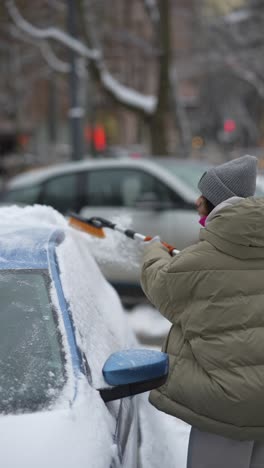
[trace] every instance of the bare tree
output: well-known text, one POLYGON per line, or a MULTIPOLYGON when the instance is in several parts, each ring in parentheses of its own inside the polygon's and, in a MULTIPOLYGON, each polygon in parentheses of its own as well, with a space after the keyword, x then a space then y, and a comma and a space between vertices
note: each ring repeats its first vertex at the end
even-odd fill
MULTIPOLYGON (((38 1, 38 5, 43 5, 43 12, 49 4, 58 14, 52 24, 36 9, 33 14, 20 0, 5 0, 10 19, 20 33, 20 39, 34 42, 51 67, 61 73, 67 72, 68 66, 65 56, 65 49, 72 49, 76 55, 83 57, 89 77, 100 92, 119 107, 131 111, 148 135, 152 154, 165 154, 172 151, 169 143, 172 130, 178 135, 178 143, 184 154, 190 154, 192 135, 195 130, 191 124, 191 117, 182 100, 180 85, 186 81, 193 82, 198 89, 197 94, 208 96, 210 109, 206 122, 201 114, 197 120, 209 128, 226 113, 228 99, 230 108, 234 109, 253 140, 257 138, 257 128, 255 116, 250 113, 248 105, 248 97, 250 90, 257 95, 262 103, 264 95, 264 67, 262 63, 262 56, 264 48, 263 38, 264 8, 263 2, 256 0, 242 1, 177 0, 139 0, 132 2, 117 0, 78 0, 74 2, 78 12, 79 38, 75 40, 63 30, 63 21, 59 22, 58 16, 65 17, 65 1, 50 2, 38 1), (175 43, 177 34, 172 38, 171 26, 172 22, 172 13, 192 16, 192 27, 197 28, 198 33, 192 44, 188 45, 188 54, 180 56, 175 53, 175 43), (203 8, 204 4, 215 4, 215 9, 207 16, 203 8), (228 76, 230 76, 233 96, 228 94, 228 76), (192 4, 197 6, 196 10, 191 8, 192 4)), ((203 110, 205 100, 200 105, 203 110)))
MULTIPOLYGON (((22 33, 38 42, 42 52, 51 65, 62 66, 61 61, 52 50, 51 45, 54 41, 72 50, 77 54, 85 58, 90 74, 99 87, 119 105, 133 112, 148 130, 152 154, 165 154, 169 153, 168 142, 169 125, 171 110, 174 110, 175 120, 180 132, 182 144, 187 148, 190 144, 190 130, 188 126, 188 120, 184 109, 180 104, 179 96, 177 90, 177 81, 175 61, 172 65, 171 49, 170 16, 171 0, 145 0, 137 3, 136 8, 141 9, 141 14, 145 16, 144 21, 148 26, 149 33, 147 39, 142 38, 137 31, 115 28, 110 15, 112 4, 104 0, 97 2, 89 0, 79 0, 75 3, 78 8, 79 18, 82 25, 80 39, 75 39, 70 36, 57 25, 43 27, 33 24, 24 17, 14 0, 6 0, 6 7, 12 21, 22 33), (107 39, 110 35, 114 44, 121 43, 128 45, 137 50, 137 55, 141 56, 142 69, 143 71, 139 85, 136 90, 132 79, 128 76, 129 83, 125 85, 123 74, 125 58, 124 53, 121 62, 113 64, 109 58, 109 48, 107 39), (152 88, 153 94, 149 94, 149 87, 144 90, 150 71, 148 67, 144 67, 144 63, 151 64, 152 76, 152 88), (100 7, 107 13, 103 18, 97 14, 100 7), (104 34, 107 29, 109 34, 104 34)), ((61 2, 56 2, 57 9, 63 8, 61 2)), ((127 66, 131 66, 129 60, 133 57, 127 56, 128 62, 127 66)), ((135 60, 138 64, 138 56, 135 60)))

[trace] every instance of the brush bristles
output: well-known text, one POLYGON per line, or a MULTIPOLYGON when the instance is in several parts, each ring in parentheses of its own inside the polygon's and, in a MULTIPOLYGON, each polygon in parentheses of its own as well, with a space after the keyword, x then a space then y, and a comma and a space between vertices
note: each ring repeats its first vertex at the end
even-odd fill
POLYGON ((69 224, 74 227, 99 238, 104 238, 105 236, 104 230, 102 228, 98 228, 91 225, 85 222, 83 222, 72 217, 70 217, 69 220, 69 224))

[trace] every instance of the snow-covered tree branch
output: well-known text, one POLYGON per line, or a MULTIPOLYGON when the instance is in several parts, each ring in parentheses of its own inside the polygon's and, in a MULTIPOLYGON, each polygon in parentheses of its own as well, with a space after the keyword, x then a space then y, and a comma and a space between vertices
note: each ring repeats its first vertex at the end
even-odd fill
MULTIPOLYGON (((149 116, 155 111, 156 99, 154 96, 148 96, 122 84, 111 75, 107 68, 100 51, 96 48, 89 48, 82 42, 73 38, 66 33, 56 28, 52 27, 44 29, 37 28, 24 19, 13 0, 7 0, 6 3, 8 11, 13 21, 17 27, 26 34, 41 41, 51 39, 55 40, 59 42, 90 61, 93 66, 97 69, 99 80, 106 91, 116 100, 127 107, 144 113, 149 116)), ((47 47, 42 45, 42 51, 46 54, 46 58, 54 63, 55 58, 47 47)), ((96 42, 94 38, 93 43, 96 42)))
POLYGON ((147 12, 152 22, 155 24, 159 23, 160 19, 160 14, 157 3, 157 0, 143 0, 144 5, 147 12))
POLYGON ((9 30, 12 37, 20 41, 28 43, 34 47, 36 47, 40 50, 43 57, 46 62, 51 69, 56 72, 66 74, 70 72, 70 64, 59 59, 55 54, 50 46, 47 42, 42 40, 36 41, 29 36, 25 35, 21 31, 16 28, 18 27, 11 26, 9 30))
POLYGON ((99 58, 99 54, 97 50, 91 50, 84 44, 78 40, 70 36, 64 32, 56 28, 52 27, 41 29, 34 26, 24 19, 20 13, 13 0, 7 0, 6 3, 7 9, 13 21, 18 28, 23 31, 27 34, 39 40, 46 40, 51 39, 55 40, 68 47, 78 54, 88 59, 95 60, 99 58))
POLYGON ((106 90, 107 90, 121 103, 125 104, 126 106, 129 102, 129 106, 142 111, 148 115, 152 115, 154 112, 156 107, 157 101, 156 97, 152 96, 146 96, 130 88, 121 85, 106 69, 102 63, 100 71, 101 80, 106 90))

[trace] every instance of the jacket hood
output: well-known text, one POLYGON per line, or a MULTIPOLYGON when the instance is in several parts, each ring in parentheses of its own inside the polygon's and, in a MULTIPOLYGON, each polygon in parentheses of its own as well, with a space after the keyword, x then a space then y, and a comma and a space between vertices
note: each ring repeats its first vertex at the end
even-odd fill
POLYGON ((206 227, 200 231, 200 239, 208 241, 218 249, 227 254, 241 259, 252 258, 264 258, 264 198, 255 198, 253 197, 242 199, 235 197, 215 208, 209 216, 206 222, 206 227))

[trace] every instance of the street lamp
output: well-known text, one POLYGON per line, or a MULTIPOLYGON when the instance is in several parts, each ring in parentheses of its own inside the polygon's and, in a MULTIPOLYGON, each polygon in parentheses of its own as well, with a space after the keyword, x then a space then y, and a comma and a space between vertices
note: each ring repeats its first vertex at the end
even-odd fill
MULTIPOLYGON (((69 78, 70 100, 70 108, 68 112, 68 117, 69 117, 71 133, 72 151, 72 160, 81 160, 83 156, 83 124, 84 110, 80 103, 79 94, 80 86, 79 82, 80 74, 78 68, 78 58, 76 53, 72 50, 70 50, 70 71, 69 78)), ((68 10, 68 33, 74 38, 76 38, 77 31, 76 24, 76 13, 74 0, 67 0, 68 10)))

